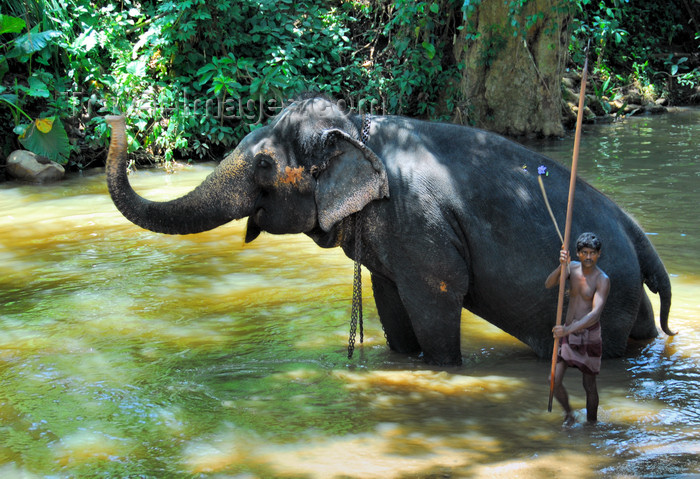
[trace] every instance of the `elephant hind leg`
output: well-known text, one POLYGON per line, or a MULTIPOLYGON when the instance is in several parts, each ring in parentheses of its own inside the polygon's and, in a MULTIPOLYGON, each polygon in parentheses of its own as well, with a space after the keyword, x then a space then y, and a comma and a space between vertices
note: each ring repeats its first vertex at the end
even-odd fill
POLYGON ((653 308, 647 294, 643 290, 637 317, 630 332, 629 337, 636 340, 650 339, 658 336, 658 331, 655 322, 653 308))
POLYGON ((374 297, 378 313, 390 348, 395 351, 406 354, 417 353, 421 352, 421 347, 417 339, 408 314, 399 296, 397 287, 392 281, 375 274, 371 275, 374 297))

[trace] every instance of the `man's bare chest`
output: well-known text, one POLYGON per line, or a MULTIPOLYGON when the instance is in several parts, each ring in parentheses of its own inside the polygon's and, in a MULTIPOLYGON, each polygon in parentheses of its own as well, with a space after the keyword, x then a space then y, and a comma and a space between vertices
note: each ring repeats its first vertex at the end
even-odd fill
POLYGON ((596 289, 596 279, 595 275, 586 276, 577 271, 578 274, 572 274, 570 280, 571 296, 578 297, 588 303, 592 302, 596 289))

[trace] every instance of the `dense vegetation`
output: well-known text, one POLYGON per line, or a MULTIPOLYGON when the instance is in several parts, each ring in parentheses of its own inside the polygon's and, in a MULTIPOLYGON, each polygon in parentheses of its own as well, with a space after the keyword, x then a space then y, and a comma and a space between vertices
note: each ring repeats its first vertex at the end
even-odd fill
MULTIPOLYGON (((457 93, 453 86, 462 69, 452 50, 458 35, 470 35, 469 20, 482 2, 498 0, 331 0, 153 0, 112 2, 104 0, 7 0, 0 9, 0 118, 2 158, 20 146, 78 169, 103 160, 108 131, 101 116, 108 112, 127 112, 131 123, 130 148, 167 161, 176 158, 216 158, 277 111, 285 101, 308 89, 344 99, 350 107, 429 118, 450 119, 457 93)), ((623 0, 581 0, 561 2, 572 14, 569 49, 572 69, 580 69, 585 45, 590 39, 597 95, 611 97, 634 85, 650 97, 664 96, 677 104, 698 101, 696 93, 700 84, 700 19, 688 0, 638 2, 623 0)), ((528 25, 518 14, 527 0, 509 1, 513 25, 528 25)))

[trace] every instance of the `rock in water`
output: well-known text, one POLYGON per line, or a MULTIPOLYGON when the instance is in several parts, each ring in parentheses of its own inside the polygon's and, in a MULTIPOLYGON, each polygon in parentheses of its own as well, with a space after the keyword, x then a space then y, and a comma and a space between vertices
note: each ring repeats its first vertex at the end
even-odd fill
POLYGON ((16 150, 10 154, 7 160, 7 172, 10 177, 18 180, 36 183, 47 183, 61 180, 65 174, 64 168, 59 164, 25 150, 16 150))

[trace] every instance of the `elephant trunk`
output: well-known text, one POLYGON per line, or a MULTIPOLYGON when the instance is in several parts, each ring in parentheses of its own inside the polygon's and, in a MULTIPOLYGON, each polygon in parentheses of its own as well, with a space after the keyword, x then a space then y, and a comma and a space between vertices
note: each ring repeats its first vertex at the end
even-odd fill
POLYGON ((112 126, 111 138, 106 167, 108 189, 115 206, 128 220, 145 229, 164 234, 191 234, 210 230, 233 220, 248 216, 252 210, 253 196, 239 191, 235 196, 239 199, 249 197, 246 201, 242 200, 232 207, 228 202, 222 202, 219 197, 223 193, 235 191, 235 182, 245 184, 242 180, 236 180, 222 174, 219 169, 207 177, 204 182, 185 196, 167 202, 155 202, 146 199, 137 194, 129 184, 126 165, 127 155, 127 146, 125 126, 125 118, 121 116, 106 116, 106 122, 112 126))

